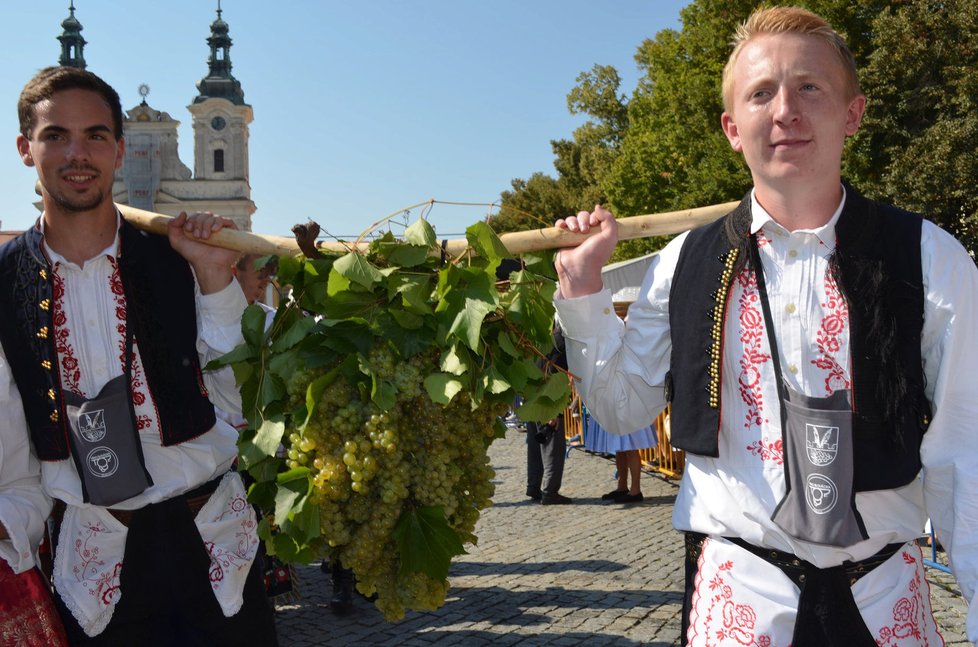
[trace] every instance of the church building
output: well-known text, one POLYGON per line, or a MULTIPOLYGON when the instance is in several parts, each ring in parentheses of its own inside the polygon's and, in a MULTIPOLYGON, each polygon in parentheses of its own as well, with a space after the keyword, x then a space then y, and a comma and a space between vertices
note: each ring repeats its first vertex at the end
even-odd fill
MULTIPOLYGON (((124 112, 125 161, 115 177, 112 196, 115 202, 176 217, 180 212, 211 211, 233 219, 241 230, 251 231, 251 216, 256 210, 250 191, 248 153, 249 125, 253 119, 252 107, 245 102, 240 82, 232 75, 230 26, 221 18, 222 11, 218 2, 216 20, 210 24, 208 74, 197 83, 198 92, 189 106, 194 134, 193 172, 182 162, 178 154, 178 121, 167 112, 156 109, 147 103, 148 86, 141 86, 142 103, 124 112)), ((83 52, 86 42, 81 35, 82 25, 74 16, 73 0, 69 6, 70 15, 62 23, 60 64, 86 68, 83 52)))

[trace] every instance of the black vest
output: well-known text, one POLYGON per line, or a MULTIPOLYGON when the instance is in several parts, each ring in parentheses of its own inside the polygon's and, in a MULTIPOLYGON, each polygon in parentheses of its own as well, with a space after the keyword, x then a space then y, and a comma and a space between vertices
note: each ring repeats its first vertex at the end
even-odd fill
MULTIPOLYGON (((920 351, 924 301, 920 250, 921 216, 867 200, 847 185, 845 205, 836 226, 837 246, 830 264, 849 309, 851 372, 854 411, 855 491, 891 489, 910 483, 920 471, 919 447, 928 423, 929 405, 924 394, 925 381, 920 351)), ((732 279, 749 263, 748 243, 751 205, 749 194, 735 210, 720 220, 690 232, 681 250, 670 291, 671 367, 666 386, 672 406, 672 445, 696 454, 718 457, 721 404, 721 380, 725 377, 723 365, 723 333, 732 279)))
MULTIPOLYGON (((197 331, 194 280, 189 264, 169 246, 168 238, 142 233, 124 221, 120 231, 120 272, 126 304, 127 325, 131 325, 146 375, 146 380, 159 414, 161 441, 165 447, 205 434, 215 423, 215 414, 203 382, 196 345, 197 331)), ((0 341, 23 402, 26 418, 37 455, 42 460, 63 460, 69 457, 68 433, 53 323, 53 271, 42 251, 42 233, 37 225, 0 248, 0 341)))

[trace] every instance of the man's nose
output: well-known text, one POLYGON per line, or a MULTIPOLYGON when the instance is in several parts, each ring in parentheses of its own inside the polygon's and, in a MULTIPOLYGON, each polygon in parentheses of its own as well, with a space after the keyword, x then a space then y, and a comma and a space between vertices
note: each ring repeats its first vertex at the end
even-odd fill
POLYGON ((799 116, 799 107, 798 98, 792 93, 785 89, 781 89, 776 96, 774 100, 775 104, 775 116, 776 120, 782 123, 790 123, 796 121, 799 116))
POLYGON ((77 138, 69 140, 65 151, 66 157, 70 160, 86 160, 90 159, 90 152, 88 142, 83 139, 78 139, 77 138))

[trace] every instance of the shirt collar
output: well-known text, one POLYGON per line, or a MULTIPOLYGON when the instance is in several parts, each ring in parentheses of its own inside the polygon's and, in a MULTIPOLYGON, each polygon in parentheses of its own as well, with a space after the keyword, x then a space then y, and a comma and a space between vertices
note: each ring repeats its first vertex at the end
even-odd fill
POLYGON ((790 232, 774 220, 772 216, 761 206, 756 197, 754 188, 750 192, 752 218, 750 233, 755 234, 765 226, 769 231, 776 231, 788 234, 795 233, 805 233, 813 235, 828 249, 834 249, 836 242, 836 235, 835 228, 846 201, 846 189, 842 184, 842 197, 838 206, 829 221, 819 227, 811 229, 801 229, 790 232))
MULTIPOLYGON (((121 226, 121 213, 116 208, 116 233, 112 242, 103 250, 90 259, 87 259, 86 262, 105 256, 114 261, 118 255, 117 252, 120 240, 119 237, 119 230, 121 226)), ((70 261, 54 250, 48 245, 46 240, 43 236, 45 229, 45 223, 43 217, 39 219, 44 249, 46 255, 53 266, 59 264, 74 267, 79 267, 77 264, 70 261)))

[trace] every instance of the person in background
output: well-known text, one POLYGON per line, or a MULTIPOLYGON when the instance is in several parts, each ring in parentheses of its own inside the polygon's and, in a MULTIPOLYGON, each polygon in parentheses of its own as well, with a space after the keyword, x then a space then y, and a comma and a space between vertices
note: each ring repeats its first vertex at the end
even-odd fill
POLYGON ((16 147, 24 165, 37 169, 44 211, 35 226, 0 249, 0 309, 11 316, 0 317, 0 339, 5 356, 0 371, 0 410, 8 419, 4 435, 28 435, 39 460, 42 491, 57 500, 53 579, 56 599, 71 645, 195 644, 200 645, 277 645, 274 621, 255 558, 258 544, 256 517, 235 469, 237 430, 215 417, 215 405, 227 411, 241 411, 236 385, 200 368, 241 343, 240 321, 246 302, 229 269, 238 254, 205 244, 211 234, 234 223, 211 213, 182 214, 170 222, 167 237, 141 233, 124 220, 112 201, 112 182, 125 154, 119 95, 97 75, 74 67, 45 68, 26 84, 17 105, 21 124, 16 147))
POLYGON ((686 589, 682 643, 697 646, 716 643, 809 646, 941 645, 917 540, 929 513, 969 606, 966 626, 970 641, 978 640, 978 438, 973 425, 978 416, 978 268, 958 241, 922 216, 866 199, 840 177, 845 139, 857 132, 868 100, 860 91, 854 60, 843 38, 820 17, 796 6, 757 9, 737 31, 723 78, 722 131, 750 168, 754 186, 737 209, 718 221, 676 238, 656 256, 625 324, 616 317, 599 273, 618 240, 615 218, 602 206, 557 223, 574 232, 598 231, 578 247, 558 252, 556 303, 578 389, 592 414, 612 433, 628 433, 652 420, 671 400, 673 445, 686 451, 686 464, 673 515, 674 527, 686 533, 686 589))
POLYGON ((231 270, 242 290, 246 299, 249 304, 259 303, 267 311, 274 311, 262 302, 268 287, 274 277, 274 263, 270 262, 258 269, 257 265, 261 257, 257 254, 246 253, 241 255, 232 266, 231 270))
POLYGON ((658 439, 650 425, 626 435, 612 434, 604 430, 593 416, 587 415, 584 437, 584 446, 586 450, 603 454, 613 454, 615 458, 617 487, 601 496, 602 500, 627 504, 640 503, 645 499, 641 491, 641 458, 639 450, 655 447, 658 439))
MULTIPOLYGON (((573 500, 559 493, 561 485, 566 455, 566 439, 564 429, 564 415, 560 414, 554 419, 545 424, 526 422, 527 462, 527 484, 526 495, 544 505, 564 505, 573 503, 573 500)), ((559 326, 554 326, 554 347, 546 357, 540 360, 540 368, 549 372, 558 369, 567 370, 567 363, 563 337, 559 326)))

